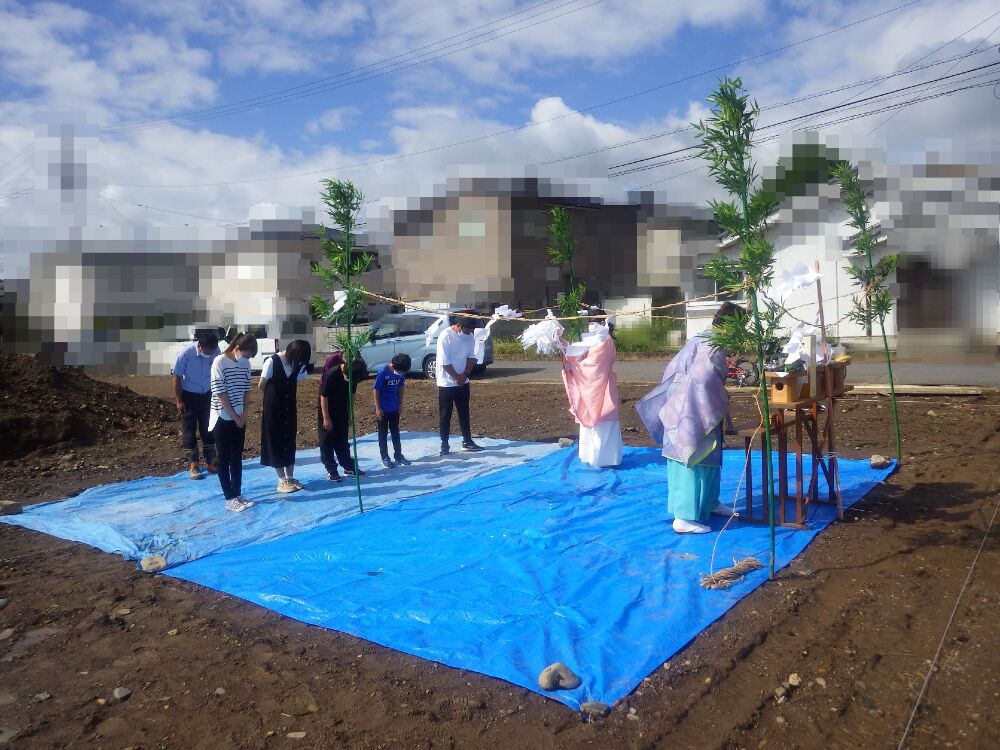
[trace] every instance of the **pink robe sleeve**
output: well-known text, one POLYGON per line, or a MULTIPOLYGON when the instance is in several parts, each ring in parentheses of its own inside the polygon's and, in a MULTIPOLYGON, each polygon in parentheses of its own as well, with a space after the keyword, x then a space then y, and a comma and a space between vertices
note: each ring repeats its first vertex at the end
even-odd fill
POLYGON ((619 397, 614 367, 616 352, 613 340, 609 337, 600 344, 593 347, 581 357, 565 357, 562 373, 571 411, 579 424, 591 428, 601 422, 619 420, 619 397))

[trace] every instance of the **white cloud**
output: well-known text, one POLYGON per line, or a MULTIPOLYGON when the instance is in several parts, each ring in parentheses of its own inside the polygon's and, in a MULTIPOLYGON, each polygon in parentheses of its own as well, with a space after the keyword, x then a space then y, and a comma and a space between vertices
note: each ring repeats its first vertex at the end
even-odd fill
POLYGON ((687 24, 708 29, 759 16, 766 4, 765 0, 706 0, 696 3, 667 3, 662 0, 633 0, 627 3, 545 3, 538 7, 510 0, 482 0, 460 6, 454 13, 440 15, 433 24, 420 23, 420 19, 448 7, 446 2, 411 3, 406 0, 391 0, 373 5, 374 34, 360 47, 360 62, 369 63, 418 49, 417 54, 401 57, 393 64, 445 55, 439 63, 461 77, 480 83, 512 82, 518 74, 528 71, 544 75, 547 66, 575 63, 606 65, 659 49, 674 34, 687 24), (471 31, 494 20, 498 21, 487 28, 471 31))
POLYGON ((0 71, 12 91, 18 92, 37 109, 80 111, 107 125, 118 118, 191 107, 213 100, 216 94, 215 83, 203 75, 212 58, 206 51, 190 47, 182 40, 141 32, 113 28, 108 21, 67 5, 45 3, 24 8, 13 6, 0 10, 0 71))
MULTIPOLYGON (((245 220, 252 205, 279 203, 284 206, 316 205, 321 176, 341 176, 355 180, 369 197, 424 195, 463 165, 582 178, 607 176, 608 166, 689 146, 691 132, 663 135, 707 114, 703 102, 676 102, 675 110, 663 115, 662 97, 648 97, 651 115, 624 120, 618 107, 576 114, 560 95, 525 97, 529 67, 583 60, 589 65, 616 64, 617 57, 655 49, 686 23, 728 22, 759 12, 760 4, 737 8, 736 3, 706 3, 680 10, 641 2, 615 5, 619 17, 583 11, 547 28, 546 40, 511 37, 481 57, 467 56, 435 69, 416 69, 394 78, 400 105, 388 115, 385 130, 374 130, 355 146, 317 138, 300 152, 286 149, 265 132, 249 137, 227 136, 204 129, 170 126, 107 137, 96 155, 107 197, 229 221, 245 220), (125 185, 185 185, 232 181, 236 184, 176 189, 137 188, 125 185), (239 182, 262 177, 310 172, 323 168, 335 170, 281 180, 239 182), (509 130, 514 131, 486 140, 483 135, 509 130), (546 165, 574 153, 583 156, 546 165)), ((179 1, 154 7, 165 16, 166 32, 156 37, 132 27, 89 47, 81 35, 102 23, 86 13, 39 5, 27 10, 0 10, 13 22, 20 39, 0 41, 0 70, 13 80, 35 81, 30 98, 0 102, 0 164, 30 142, 29 119, 35 105, 95 100, 88 109, 100 121, 125 97, 136 110, 184 107, 184 100, 212 101, 217 89, 207 75, 212 58, 194 42, 210 35, 223 47, 236 42, 238 24, 225 30, 225 22, 250 12, 249 2, 209 4, 179 1)), ((763 106, 891 71, 941 45, 996 10, 987 0, 958 4, 930 0, 879 20, 793 48, 780 56, 760 59, 738 71, 763 106)), ((877 131, 882 138, 920 144, 927 138, 974 139, 990 132, 997 104, 988 89, 915 105, 877 131)), ((461 4, 386 2, 375 7, 378 30, 365 54, 376 49, 397 28, 405 49, 515 7, 510 0, 488 5, 478 0, 461 4)), ((621 197, 621 190, 648 185, 678 203, 701 203, 718 191, 705 172, 696 161, 687 161, 612 180, 608 197, 621 197)), ((877 4, 799 3, 794 21, 774 27, 773 38, 760 46, 775 46, 817 34, 890 6, 887 1, 877 4)), ((300 2, 257 1, 258 27, 285 11, 294 14, 340 11, 345 6, 312 7, 300 2)), ((314 135, 336 132, 361 113, 341 106, 299 126, 314 135)), ((763 124, 836 104, 860 88, 763 113, 763 124)), ((308 44, 301 60, 249 62, 258 67, 321 64, 323 55, 339 54, 337 45, 308 44)), ((134 223, 175 224, 186 219, 125 203, 114 205, 134 223)), ((827 129, 847 143, 871 144, 864 134, 880 117, 827 129)), ((970 49, 997 24, 993 21, 938 54, 938 58, 970 49)), ((0 220, 20 219, 27 198, 5 206, 0 198, 0 220)), ((275 26, 272 32, 291 48, 302 34, 275 26)), ((756 152, 762 166, 778 156, 778 144, 768 144, 756 152)), ((870 93, 877 93, 912 82, 901 76, 870 93)), ((122 223, 106 206, 101 222, 122 223)), ((944 73, 946 66, 927 72, 921 80, 944 73)), ((2 185, 8 174, 0 170, 0 196, 8 191, 2 185)), ((707 95, 713 79, 702 80, 707 95)), ((344 21, 335 34, 356 22, 344 21)))
POLYGON ((314 135, 324 131, 331 132, 340 131, 349 125, 360 113, 359 109, 349 106, 328 109, 318 117, 308 120, 305 127, 307 132, 314 135))
POLYGON ((295 73, 322 69, 332 60, 342 60, 349 51, 348 38, 357 32, 369 15, 364 3, 354 0, 344 2, 295 0, 216 0, 210 3, 199 0, 174 0, 164 3, 150 3, 145 0, 128 0, 128 4, 139 13, 156 20, 178 35, 196 34, 212 39, 217 48, 220 63, 225 71, 236 74, 254 71, 265 73, 295 73), (333 42, 344 42, 342 47, 333 42))
MULTIPOLYGON (((762 105, 903 69, 996 12, 996 4, 987 0, 973 0, 958 4, 943 0, 920 4, 795 48, 776 58, 746 66, 740 72, 745 83, 762 105)), ((936 138, 975 138, 990 134, 990 121, 996 117, 989 88, 917 104, 904 110, 868 139, 867 133, 890 113, 881 114, 825 128, 823 132, 873 142, 936 138)), ((806 12, 787 27, 784 33, 787 41, 808 37, 893 6, 888 2, 844 7, 840 4, 809 4, 806 12)), ((951 63, 909 75, 895 77, 866 92, 867 85, 763 115, 762 122, 774 121, 842 103, 852 97, 868 97, 942 76, 952 67, 951 63)), ((970 51, 1000 24, 1000 16, 926 58, 921 65, 970 51)), ((995 61, 995 53, 981 55, 958 63, 952 73, 995 61)), ((913 99, 921 91, 917 89, 895 98, 858 107, 859 112, 913 99)), ((852 113, 846 112, 813 120, 813 124, 852 113)))

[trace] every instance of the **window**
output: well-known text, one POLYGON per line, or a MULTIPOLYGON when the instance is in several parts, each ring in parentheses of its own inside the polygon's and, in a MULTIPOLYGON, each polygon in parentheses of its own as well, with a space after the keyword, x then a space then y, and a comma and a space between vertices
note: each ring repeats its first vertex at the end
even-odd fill
POLYGON ((267 331, 267 327, 264 325, 248 325, 244 326, 237 326, 237 329, 255 337, 257 339, 264 339, 268 338, 267 331))
POLYGON ((281 332, 282 336, 295 335, 304 335, 308 333, 308 318, 304 317, 289 318, 282 322, 281 327, 281 332))
POLYGON ((482 221, 461 221, 458 226, 458 230, 459 236, 464 238, 468 237, 483 238, 486 236, 486 224, 482 221))
POLYGON ((400 326, 398 322, 394 320, 390 321, 386 320, 377 325, 373 330, 373 339, 383 339, 395 337, 400 335, 400 326))
POLYGON ((399 335, 403 336, 416 335, 423 335, 434 319, 420 316, 406 316, 401 321, 399 331, 399 335))

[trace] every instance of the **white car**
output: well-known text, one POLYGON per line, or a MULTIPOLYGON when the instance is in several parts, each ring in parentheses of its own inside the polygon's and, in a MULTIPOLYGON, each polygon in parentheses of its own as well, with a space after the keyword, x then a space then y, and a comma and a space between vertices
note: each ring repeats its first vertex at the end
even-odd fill
MULTIPOLYGON (((293 340, 298 339, 307 340, 312 348, 312 355, 307 368, 310 372, 313 370, 316 353, 315 335, 305 334, 278 336, 271 335, 280 324, 275 323, 271 326, 261 324, 233 325, 228 328, 220 338, 220 342, 229 341, 239 332, 244 332, 254 335, 258 344, 258 354, 250 360, 251 371, 255 373, 260 372, 264 363, 268 358, 281 351, 293 340)), ((225 348, 224 342, 221 347, 225 348)))
MULTIPOLYGON (((425 331, 438 319, 439 315, 416 311, 384 316, 371 325, 372 341, 360 348, 359 353, 370 373, 375 373, 396 354, 407 354, 411 360, 411 372, 422 372, 428 380, 435 377, 437 335, 427 345, 425 331)), ((494 360, 492 339, 486 340, 484 361, 475 367, 472 374, 481 375, 494 360)), ((477 313, 470 309, 443 310, 445 314, 477 313)), ((485 323, 480 319, 475 319, 476 327, 482 327, 485 323)))

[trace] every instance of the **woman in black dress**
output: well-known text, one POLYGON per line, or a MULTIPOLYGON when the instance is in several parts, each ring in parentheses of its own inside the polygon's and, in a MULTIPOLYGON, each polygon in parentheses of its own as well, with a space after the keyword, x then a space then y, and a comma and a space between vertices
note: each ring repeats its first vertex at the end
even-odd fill
POLYGON ((261 464, 275 468, 278 478, 278 492, 288 493, 302 489, 303 485, 294 478, 297 420, 297 383, 307 377, 306 367, 311 356, 311 346, 306 340, 293 340, 284 351, 274 355, 265 361, 258 387, 263 394, 261 437, 261 464))
MULTIPOLYGON (((324 365, 319 387, 318 412, 318 433, 321 460, 328 472, 328 480, 333 481, 342 481, 338 471, 338 460, 346 476, 354 476, 356 469, 359 476, 364 476, 365 472, 358 469, 351 455, 349 437, 348 387, 346 375, 346 362, 341 352, 335 352, 328 357, 324 365)), ((353 376, 353 392, 356 393, 358 382, 366 376, 364 364, 356 358, 353 376)))

